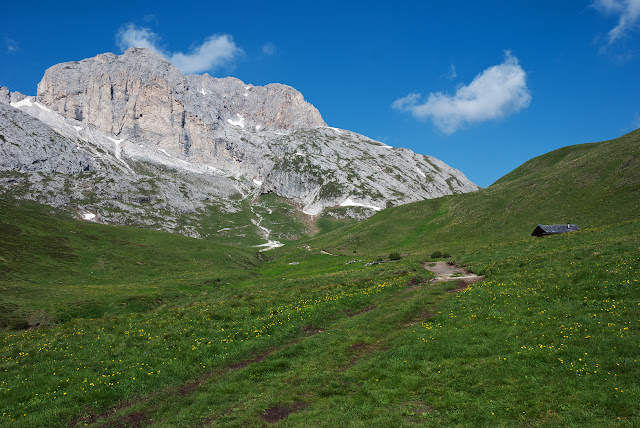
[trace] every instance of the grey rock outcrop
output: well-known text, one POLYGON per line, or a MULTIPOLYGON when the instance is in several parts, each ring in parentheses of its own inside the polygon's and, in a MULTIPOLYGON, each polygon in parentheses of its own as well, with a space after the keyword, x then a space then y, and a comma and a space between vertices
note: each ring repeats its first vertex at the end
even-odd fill
POLYGON ((301 93, 286 85, 272 84, 263 87, 246 85, 238 79, 229 77, 222 79, 213 78, 207 74, 185 76, 163 57, 149 50, 140 48, 131 48, 120 56, 108 53, 78 62, 62 63, 49 68, 38 86, 38 101, 66 117, 93 124, 104 132, 127 138, 138 137, 168 144, 184 141, 184 133, 189 131, 190 126, 238 120, 238 113, 246 121, 246 125, 258 126, 263 129, 291 129, 326 125, 317 109, 305 101, 301 93))
POLYGON ((10 103, 10 92, 8 88, 4 86, 0 86, 0 103, 10 103))
POLYGON ((71 174, 95 169, 94 163, 90 157, 71 140, 61 135, 45 124, 29 115, 5 103, 0 103, 0 170, 10 170, 24 172, 37 172, 71 174))
MULTIPOLYGON (((67 209, 82 219, 107 223, 140 226, 180 233, 196 237, 204 236, 197 226, 201 218, 214 212, 221 216, 245 209, 247 195, 251 194, 251 186, 207 167, 171 162, 164 153, 144 148, 130 142, 109 137, 91 125, 85 125, 72 119, 66 119, 36 101, 30 96, 10 105, 0 102, 0 195, 9 195, 15 198, 32 200, 48 205, 67 209)), ((239 229, 253 226, 247 219, 245 224, 236 225, 239 229)))
POLYGON ((302 199, 306 213, 317 214, 327 207, 338 206, 361 206, 375 210, 428 198, 455 193, 462 193, 476 190, 477 186, 467 180, 461 173, 435 158, 417 154, 407 149, 391 147, 350 131, 324 127, 320 128, 298 130, 277 140, 280 144, 274 144, 277 160, 263 185, 265 190, 273 191, 291 199, 305 195, 302 199))
POLYGON ((13 103, 18 102, 28 97, 18 91, 10 92, 8 87, 0 86, 0 103, 13 103))

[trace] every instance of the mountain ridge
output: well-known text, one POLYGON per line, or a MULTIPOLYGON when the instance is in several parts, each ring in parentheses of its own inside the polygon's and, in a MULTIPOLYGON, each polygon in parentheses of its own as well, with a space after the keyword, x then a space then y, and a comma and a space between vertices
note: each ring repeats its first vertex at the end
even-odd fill
MULTIPOLYGON (((430 156, 417 154, 407 149, 391 147, 356 133, 327 126, 318 110, 305 100, 302 94, 290 86, 279 84, 252 86, 232 77, 214 78, 208 75, 184 75, 161 56, 147 49, 131 48, 121 55, 109 53, 78 61, 58 64, 49 68, 39 84, 37 97, 28 97, 2 90, 0 100, 34 116, 81 147, 99 164, 103 181, 121 181, 129 185, 116 195, 106 186, 101 190, 109 199, 130 200, 117 208, 133 214, 149 209, 134 200, 148 201, 147 196, 130 198, 127 194, 164 193, 163 205, 177 219, 181 214, 204 208, 211 202, 231 206, 223 200, 236 193, 241 199, 271 192, 290 200, 305 214, 315 216, 336 208, 349 207, 345 215, 365 218, 386 207, 449 194, 474 191, 478 188, 459 171, 430 156), (164 165, 176 178, 146 177, 174 190, 140 188, 140 170, 158 169, 152 165, 164 165), (185 173, 198 175, 218 190, 212 192, 204 184, 194 191, 191 178, 189 196, 178 196, 180 176, 185 173)), ((103 210, 106 203, 93 198, 94 206, 83 209, 103 210)), ((39 193, 61 193, 63 188, 40 189, 39 193)), ((104 221, 114 221, 114 216, 102 215, 104 221)))

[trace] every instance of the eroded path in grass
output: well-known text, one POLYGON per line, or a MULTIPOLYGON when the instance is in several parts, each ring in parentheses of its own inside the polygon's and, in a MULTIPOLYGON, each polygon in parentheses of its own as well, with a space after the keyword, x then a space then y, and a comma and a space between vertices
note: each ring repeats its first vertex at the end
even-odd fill
POLYGON ((435 280, 436 282, 445 281, 464 280, 467 285, 478 282, 484 279, 484 276, 479 276, 471 272, 447 262, 429 262, 425 263, 424 267, 436 276, 435 280))
POLYGON ((342 426, 348 421, 364 418, 379 422, 408 421, 406 415, 429 411, 428 405, 417 398, 415 389, 402 387, 400 379, 393 387, 380 385, 382 381, 391 379, 386 371, 380 369, 380 358, 412 373, 411 357, 398 350, 398 345, 406 340, 406 334, 413 336, 426 314, 435 312, 447 294, 444 285, 425 282, 416 285, 412 274, 404 274, 402 283, 368 302, 336 311, 320 324, 303 325, 296 336, 264 352, 246 356, 246 360, 205 374, 182 385, 153 393, 149 397, 83 422, 90 425, 110 427, 131 425, 134 416, 139 426, 262 426, 281 422, 293 426, 342 426), (365 403, 354 415, 351 410, 357 403, 365 403), (346 410, 336 412, 336 407, 346 410))

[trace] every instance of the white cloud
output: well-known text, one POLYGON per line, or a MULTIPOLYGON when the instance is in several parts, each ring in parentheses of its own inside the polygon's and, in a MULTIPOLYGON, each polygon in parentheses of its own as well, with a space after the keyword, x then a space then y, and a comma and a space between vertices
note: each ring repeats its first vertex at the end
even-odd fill
POLYGON ((618 16, 618 24, 608 32, 608 44, 609 46, 624 36, 629 32, 638 27, 640 23, 640 0, 595 0, 593 6, 605 14, 618 16))
POLYGON ((18 43, 15 40, 8 38, 5 39, 6 47, 6 52, 9 53, 13 53, 18 51, 19 47, 18 43))
POLYGON ((207 38, 202 45, 193 47, 188 54, 177 52, 171 55, 169 59, 172 63, 184 73, 195 73, 218 68, 230 63, 244 52, 236 45, 230 35, 214 35, 207 38))
POLYGON ((454 95, 448 95, 440 92, 430 93, 424 102, 421 94, 413 93, 397 100, 392 105, 393 109, 410 112, 415 118, 423 120, 430 119, 443 132, 449 134, 453 133, 465 125, 480 122, 501 118, 517 112, 525 108, 530 104, 531 96, 526 84, 526 73, 519 64, 517 58, 506 51, 503 63, 488 68, 476 76, 470 84, 465 86, 459 86, 454 95))
POLYGON ((188 53, 167 51, 160 46, 160 37, 148 28, 128 24, 120 29, 116 36, 117 44, 123 51, 131 47, 141 47, 150 49, 162 55, 185 74, 203 72, 229 65, 243 53, 242 49, 237 46, 230 35, 211 35, 202 44, 192 46, 188 53))
POLYGON ((167 54, 159 47, 160 37, 149 29, 144 27, 138 27, 133 24, 128 24, 128 25, 121 27, 116 35, 116 41, 119 48, 123 51, 131 47, 147 48, 165 56, 167 54))

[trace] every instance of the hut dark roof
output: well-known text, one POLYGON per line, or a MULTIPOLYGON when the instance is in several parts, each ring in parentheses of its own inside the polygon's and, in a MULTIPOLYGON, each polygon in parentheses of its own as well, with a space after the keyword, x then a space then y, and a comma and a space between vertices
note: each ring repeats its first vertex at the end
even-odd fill
POLYGON ((531 235, 534 236, 539 236, 537 237, 543 236, 557 234, 580 230, 578 226, 574 224, 569 224, 547 225, 539 225, 535 229, 531 235))

